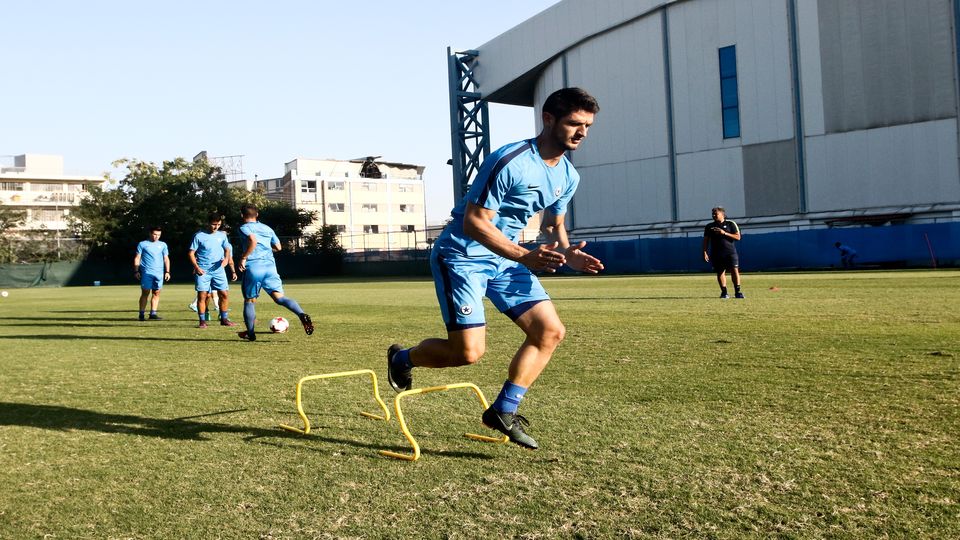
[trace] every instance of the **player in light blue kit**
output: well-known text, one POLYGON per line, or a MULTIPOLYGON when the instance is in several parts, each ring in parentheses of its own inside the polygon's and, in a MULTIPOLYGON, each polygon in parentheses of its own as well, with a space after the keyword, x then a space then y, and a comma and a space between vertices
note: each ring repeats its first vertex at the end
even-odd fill
POLYGON ((482 414, 482 423, 507 435, 515 443, 530 449, 538 448, 537 442, 523 430, 528 420, 516 413, 524 394, 546 366, 566 332, 544 288, 530 270, 552 272, 564 264, 578 271, 595 274, 604 268, 600 261, 582 251, 585 241, 571 245, 563 222, 567 206, 581 179, 564 152, 576 150, 586 136, 599 108, 596 100, 580 88, 564 88, 548 96, 542 108, 543 129, 536 138, 503 146, 486 158, 466 196, 452 211, 452 219, 432 248, 431 265, 447 337, 427 339, 407 350, 395 343, 387 351, 388 381, 398 392, 412 387, 412 367, 444 368, 476 363, 484 354, 486 335, 483 296, 487 296, 498 310, 512 319, 527 336, 509 365, 508 376, 495 402, 482 414), (530 218, 543 209, 541 230, 548 242, 530 251, 515 242, 530 218))
POLYGON ((243 275, 242 287, 245 300, 243 313, 246 330, 238 333, 241 338, 251 341, 256 341, 255 325, 256 319, 255 303, 262 290, 266 290, 274 301, 297 315, 307 335, 311 335, 314 330, 311 317, 303 311, 296 301, 284 296, 281 280, 277 272, 273 251, 280 251, 281 243, 272 228, 257 221, 259 213, 256 205, 246 204, 240 209, 244 223, 239 230, 244 251, 239 262, 238 266, 243 275))
POLYGON ((188 256, 194 268, 195 283, 199 320, 198 328, 207 328, 208 310, 207 297, 215 291, 219 299, 219 319, 222 326, 236 326, 229 318, 229 303, 228 294, 229 286, 225 266, 229 266, 231 271, 231 280, 236 282, 237 276, 232 263, 232 248, 225 233, 219 230, 223 219, 219 213, 209 213, 207 230, 197 232, 191 243, 188 256))
POLYGON ((149 297, 150 305, 149 320, 160 320, 161 318, 158 314, 159 297, 164 281, 170 281, 170 265, 168 245, 160 240, 162 232, 160 226, 149 228, 149 239, 142 241, 138 244, 133 264, 135 271, 135 278, 140 281, 141 293, 139 300, 139 320, 144 321, 147 302, 149 297))

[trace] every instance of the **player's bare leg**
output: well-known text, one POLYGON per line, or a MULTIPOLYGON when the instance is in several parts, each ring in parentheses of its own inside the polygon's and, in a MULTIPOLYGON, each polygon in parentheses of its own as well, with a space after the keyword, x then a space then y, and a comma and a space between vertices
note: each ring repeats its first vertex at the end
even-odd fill
POLYGON ((512 442, 529 449, 538 449, 538 442, 525 432, 524 427, 529 424, 525 417, 517 414, 517 410, 527 390, 536 380, 549 362, 555 350, 565 336, 565 328, 558 315, 552 302, 546 301, 536 305, 518 318, 515 322, 526 333, 526 338, 511 362, 508 373, 508 378, 494 403, 484 412, 482 419, 484 424, 507 435, 512 442))

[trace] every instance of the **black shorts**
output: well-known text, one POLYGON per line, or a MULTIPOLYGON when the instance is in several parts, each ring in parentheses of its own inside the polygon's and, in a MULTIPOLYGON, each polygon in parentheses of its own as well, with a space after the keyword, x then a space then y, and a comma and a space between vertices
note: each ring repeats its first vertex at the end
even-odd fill
POLYGON ((731 271, 739 266, 738 253, 732 253, 730 254, 724 254, 715 256, 711 256, 710 261, 713 267, 716 272, 731 271))

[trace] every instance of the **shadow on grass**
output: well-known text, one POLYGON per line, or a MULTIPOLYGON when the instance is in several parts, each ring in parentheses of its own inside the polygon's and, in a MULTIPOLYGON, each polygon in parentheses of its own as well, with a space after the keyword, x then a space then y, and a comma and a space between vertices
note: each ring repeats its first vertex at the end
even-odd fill
MULTIPOLYGON (((133 341, 165 341, 188 342, 223 342, 227 339, 198 338, 168 337, 159 337, 149 336, 145 337, 127 336, 86 336, 70 334, 31 334, 29 335, 12 335, 0 336, 0 340, 5 339, 24 339, 47 340, 110 340, 133 341)), ((242 342, 234 335, 231 341, 242 342)))
MULTIPOLYGON (((318 435, 314 433, 307 435, 296 434, 279 428, 264 428, 194 421, 198 418, 241 412, 247 409, 221 411, 171 419, 161 419, 134 415, 114 414, 54 405, 0 402, 0 426, 21 426, 60 431, 82 430, 113 434, 134 435, 167 439, 200 441, 211 440, 205 435, 220 433, 244 435, 244 441, 284 448, 292 445, 258 440, 267 438, 306 442, 314 441, 374 450, 391 450, 396 452, 411 453, 411 449, 403 446, 386 446, 339 438, 318 435)), ((489 455, 467 452, 436 452, 422 449, 420 453, 477 459, 493 459, 489 455)), ((329 449, 321 449, 299 444, 298 448, 329 454, 329 449)))
POLYGON ((552 296, 550 300, 557 301, 604 301, 609 300, 626 301, 649 300, 677 300, 700 299, 707 298, 702 295, 695 295, 693 296, 643 296, 621 297, 574 297, 552 296))

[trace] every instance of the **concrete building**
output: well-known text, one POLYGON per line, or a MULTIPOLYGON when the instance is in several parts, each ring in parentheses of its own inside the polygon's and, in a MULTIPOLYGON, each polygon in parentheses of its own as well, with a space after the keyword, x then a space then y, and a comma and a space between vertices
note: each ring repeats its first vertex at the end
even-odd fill
POLYGON ((427 245, 425 198, 423 179, 424 166, 377 161, 373 158, 349 160, 315 159, 298 158, 286 164, 284 177, 256 181, 253 187, 263 189, 270 199, 286 201, 296 208, 317 212, 318 218, 310 232, 322 225, 336 225, 340 233, 342 246, 348 251, 422 248, 427 245))
POLYGON ((6 208, 26 212, 26 221, 15 230, 28 231, 42 230, 57 231, 66 231, 69 227, 67 219, 71 208, 77 206, 89 187, 102 184, 107 180, 102 176, 84 176, 64 175, 63 156, 30 154, 13 156, 13 164, 9 166, 0 166, 0 202, 6 208))
POLYGON ((563 86, 582 86, 597 97, 602 107, 590 136, 572 158, 583 178, 567 219, 576 236, 602 238, 671 237, 699 235, 715 204, 726 206, 728 215, 753 233, 892 224, 953 223, 960 221, 960 143, 958 139, 957 14, 950 0, 564 0, 476 49, 474 77, 487 101, 540 108, 548 93, 563 86))

